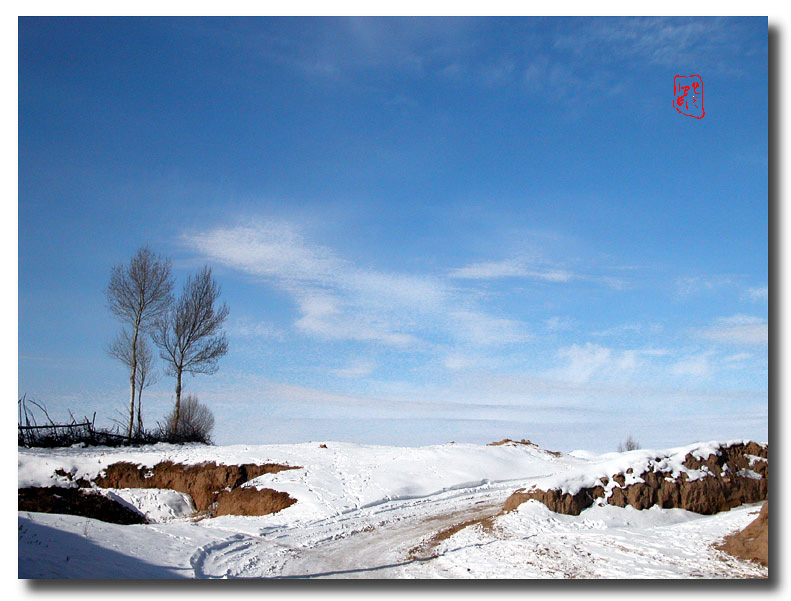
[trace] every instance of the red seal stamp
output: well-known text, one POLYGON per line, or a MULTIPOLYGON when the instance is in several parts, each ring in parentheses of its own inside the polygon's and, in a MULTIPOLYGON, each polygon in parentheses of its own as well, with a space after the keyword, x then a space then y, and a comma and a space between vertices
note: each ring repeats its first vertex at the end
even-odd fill
POLYGON ((697 75, 684 76, 676 75, 674 78, 674 105, 677 111, 682 114, 700 119, 704 117, 704 111, 702 103, 702 84, 701 77, 697 75))

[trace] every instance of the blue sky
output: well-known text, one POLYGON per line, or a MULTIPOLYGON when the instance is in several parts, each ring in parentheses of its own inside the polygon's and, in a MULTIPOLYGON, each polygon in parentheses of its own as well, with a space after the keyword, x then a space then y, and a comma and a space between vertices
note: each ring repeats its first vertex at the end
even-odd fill
MULTIPOLYGON (((96 413, 99 424, 120 416, 128 394, 123 369, 103 352, 119 327, 103 304, 109 270, 145 244, 172 258, 178 283, 208 262, 231 309, 227 330, 231 347, 217 375, 188 378, 184 384, 216 413, 216 441, 223 444, 335 440, 408 445, 527 437, 549 448, 610 450, 631 433, 645 446, 661 447, 714 438, 767 438, 768 241, 767 222, 767 18, 492 19, 21 19, 19 25, 19 392, 43 401, 55 415, 96 413), (700 74, 705 118, 692 120, 673 109, 673 77, 700 74)), ((174 398, 172 378, 164 377, 143 396, 147 422, 163 418, 174 398)))

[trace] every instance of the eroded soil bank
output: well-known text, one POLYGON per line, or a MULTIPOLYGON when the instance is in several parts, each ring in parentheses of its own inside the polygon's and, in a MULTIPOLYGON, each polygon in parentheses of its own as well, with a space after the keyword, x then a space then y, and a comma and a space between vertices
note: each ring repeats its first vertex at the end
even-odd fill
POLYGON ((629 504, 637 509, 646 509, 655 505, 664 508, 680 508, 707 515, 730 509, 744 503, 753 503, 766 500, 768 495, 768 446, 750 442, 723 447, 703 460, 688 453, 683 462, 685 469, 699 471, 698 479, 691 479, 685 471, 673 476, 672 470, 660 467, 666 464, 660 456, 649 462, 648 468, 640 473, 636 483, 632 469, 601 478, 599 485, 583 488, 573 494, 556 488, 545 490, 536 487, 527 491, 520 489, 509 497, 504 506, 504 511, 511 511, 527 500, 536 499, 557 513, 576 515, 599 499, 604 499, 608 504, 624 507, 629 504))
POLYGON ((221 491, 217 497, 217 503, 212 516, 229 515, 259 516, 275 513, 296 503, 296 499, 290 497, 287 493, 268 489, 242 488, 235 488, 229 491, 221 491))
MULTIPOLYGON (((300 468, 276 464, 265 464, 219 465, 213 462, 194 465, 185 465, 168 461, 161 462, 150 468, 126 462, 113 463, 92 481, 94 485, 104 488, 161 488, 175 490, 191 496, 198 511, 209 511, 223 491, 236 489, 246 482, 264 474, 300 468)), ((244 515, 263 515, 261 514, 240 514, 244 515)))
POLYGON ((768 566, 768 500, 762 507, 758 517, 743 530, 727 536, 716 548, 726 552, 731 555, 739 558, 758 562, 762 565, 768 566))
POLYGON ((80 489, 53 487, 31 487, 18 489, 18 511, 25 511, 75 515, 123 525, 148 523, 146 519, 142 514, 98 493, 80 489))
MULTIPOLYGON (((213 516, 220 515, 245 515, 250 516, 265 515, 279 511, 295 503, 296 499, 285 493, 270 489, 240 488, 243 484, 261 475, 292 469, 302 469, 298 466, 290 466, 271 463, 261 464, 224 465, 213 462, 189 465, 167 461, 148 467, 126 462, 118 462, 108 466, 92 480, 79 479, 73 480, 80 488, 149 488, 174 490, 191 496, 197 511, 213 516)), ((58 475, 71 479, 70 474, 59 470, 58 475)))

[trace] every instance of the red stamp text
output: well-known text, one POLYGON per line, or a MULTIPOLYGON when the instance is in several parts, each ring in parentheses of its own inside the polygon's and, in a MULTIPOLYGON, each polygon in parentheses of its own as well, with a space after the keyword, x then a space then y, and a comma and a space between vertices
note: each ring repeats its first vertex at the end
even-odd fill
POLYGON ((674 77, 674 105, 677 111, 682 114, 700 119, 704 117, 704 111, 702 101, 702 83, 700 75, 682 76, 678 75, 674 77))

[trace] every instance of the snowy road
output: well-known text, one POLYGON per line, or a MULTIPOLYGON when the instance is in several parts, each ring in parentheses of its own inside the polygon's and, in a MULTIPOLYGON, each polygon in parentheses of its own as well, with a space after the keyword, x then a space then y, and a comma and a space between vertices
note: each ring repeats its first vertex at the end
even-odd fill
POLYGON ((509 483, 495 483, 464 490, 455 490, 420 499, 393 501, 347 513, 339 518, 330 518, 298 528, 286 528, 258 536, 239 534, 200 549, 192 556, 191 563, 197 577, 354 578, 397 578, 407 576, 405 567, 428 559, 409 555, 410 551, 435 533, 464 522, 485 518, 497 514, 515 485, 509 483))

